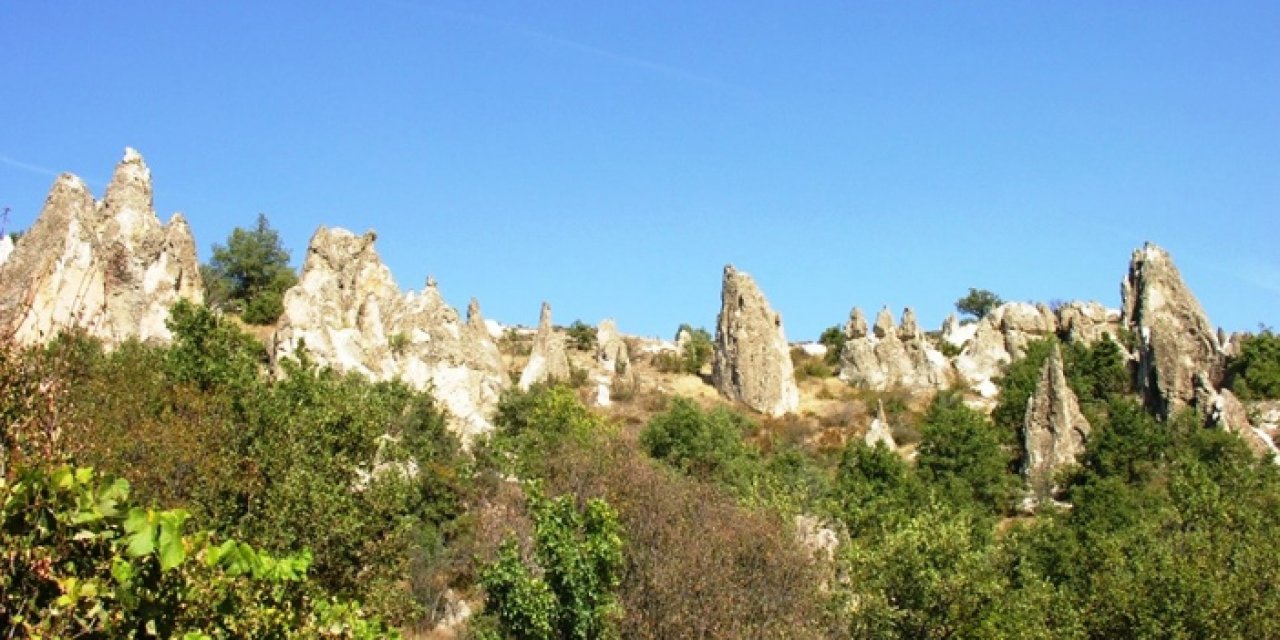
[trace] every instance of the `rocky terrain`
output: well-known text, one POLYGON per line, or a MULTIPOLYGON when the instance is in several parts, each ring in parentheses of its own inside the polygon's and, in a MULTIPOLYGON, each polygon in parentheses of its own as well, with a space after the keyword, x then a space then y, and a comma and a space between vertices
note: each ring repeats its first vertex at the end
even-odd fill
MULTIPOLYGON (((788 416, 814 422, 819 436, 847 440, 850 427, 869 441, 895 444, 883 406, 855 400, 856 393, 907 393, 917 407, 939 390, 960 389, 972 406, 989 410, 997 403, 995 380, 1034 340, 1052 337, 1081 345, 1109 339, 1125 344, 1144 403, 1164 417, 1183 407, 1196 407, 1211 425, 1239 433, 1259 452, 1271 452, 1274 423, 1251 422, 1248 408, 1223 386, 1226 359, 1235 343, 1216 332, 1165 250, 1150 244, 1134 251, 1122 284, 1122 310, 1109 309, 1095 302, 1067 302, 1054 307, 1017 301, 1002 304, 977 321, 960 322, 951 316, 936 333, 923 330, 909 307, 896 322, 889 308, 881 308, 871 325, 860 308, 854 307, 844 328, 844 347, 835 362, 841 386, 812 380, 799 383, 781 318, 748 274, 726 265, 709 376, 661 371, 654 361, 682 353, 691 337, 684 331, 671 343, 621 334, 613 319, 599 323, 594 348, 584 353, 569 347, 565 330, 552 324, 551 306, 544 303, 536 331, 509 331, 521 349, 499 348, 502 326, 483 318, 474 299, 464 319, 446 303, 433 279, 419 291, 402 292, 375 250, 376 235, 319 227, 307 248, 299 282, 284 295, 284 315, 269 333, 268 348, 273 364, 298 357, 377 380, 399 379, 418 389, 431 388, 451 414, 453 428, 468 440, 490 429, 489 417, 504 389, 553 380, 576 382, 602 408, 638 392, 684 395, 709 401, 717 397, 773 419, 788 416)), ((96 200, 81 179, 67 173, 56 179, 37 221, 18 242, 0 239, 0 326, 20 344, 40 344, 64 329, 77 328, 113 347, 129 339, 166 341, 168 309, 179 299, 202 302, 202 288, 193 235, 180 213, 162 225, 153 209, 151 173, 140 154, 128 149, 101 200, 96 200)), ((1045 365, 1041 387, 1028 405, 1024 441, 1027 451, 1025 474, 1034 485, 1077 456, 1089 429, 1062 383, 1059 357, 1045 365)))

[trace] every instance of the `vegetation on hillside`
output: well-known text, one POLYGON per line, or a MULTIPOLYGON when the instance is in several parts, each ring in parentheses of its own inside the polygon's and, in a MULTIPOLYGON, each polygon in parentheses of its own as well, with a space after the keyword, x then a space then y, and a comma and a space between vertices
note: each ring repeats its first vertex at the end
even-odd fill
MULTIPOLYGON (((1280 636, 1280 602, 1270 595, 1280 578, 1280 471, 1251 453, 1234 434, 1204 429, 1192 413, 1159 422, 1133 399, 1122 352, 1116 343, 1061 344, 1067 377, 1093 426, 1086 456, 1057 482, 1070 509, 1047 505, 1034 518, 1015 511, 1024 491, 1014 437, 1053 341, 1033 342, 1000 379, 1001 401, 989 418, 945 391, 918 413, 915 458, 853 438, 815 442, 788 432, 788 424, 679 398, 641 397, 644 419, 616 423, 587 407, 572 387, 546 384, 502 396, 492 432, 464 453, 432 396, 397 383, 373 383, 316 366, 303 349, 278 380, 269 376, 263 347, 215 311, 182 302, 172 310, 172 345, 125 344, 110 352, 82 335, 67 334, 39 348, 0 347, 0 628, 17 636, 373 637, 430 629, 449 590, 479 604, 465 632, 478 638, 1175 638, 1280 636), (818 522, 818 533, 797 534, 797 521, 818 522)), ((1265 332, 1245 341, 1229 369, 1242 395, 1268 396, 1275 336, 1265 332)), ((680 371, 702 370, 696 349, 680 355, 680 371)))
POLYGON ((201 275, 204 285, 206 303, 211 306, 240 314, 245 323, 260 325, 273 324, 283 312, 283 294, 297 282, 297 275, 289 265, 289 253, 282 245, 278 232, 270 226, 266 216, 260 213, 253 229, 234 228, 225 245, 214 244, 211 261, 201 267, 201 275))

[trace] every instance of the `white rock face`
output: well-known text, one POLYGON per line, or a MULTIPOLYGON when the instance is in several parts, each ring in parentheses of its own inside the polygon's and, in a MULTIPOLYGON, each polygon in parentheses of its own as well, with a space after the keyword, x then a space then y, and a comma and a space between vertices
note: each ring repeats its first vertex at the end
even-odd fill
POLYGON ((884 409, 883 402, 878 400, 877 402, 878 406, 876 417, 872 420, 871 424, 864 438, 866 444, 871 447, 875 447, 878 443, 882 443, 891 450, 895 450, 897 446, 892 434, 891 429, 884 409))
POLYGON ((544 301, 541 309, 538 329, 535 335, 529 359, 519 381, 519 387, 525 391, 535 384, 549 380, 568 381, 572 373, 567 351, 565 336, 553 329, 551 306, 544 301))
POLYGON ((776 417, 796 410, 799 405, 799 394, 781 317, 774 311, 749 275, 727 264, 722 281, 722 306, 717 321, 715 362, 713 372, 713 380, 717 389, 725 398, 742 403, 754 410, 776 417))
POLYGON ((77 327, 112 347, 128 339, 167 341, 172 337, 165 324, 171 307, 180 299, 203 302, 203 293, 194 241, 183 216, 175 214, 168 224, 161 224, 154 212, 150 172, 139 153, 127 148, 102 201, 95 201, 84 182, 69 173, 56 179, 39 218, 0 266, 0 326, 22 344, 35 344, 49 340, 62 330, 77 327))
POLYGON ((0 265, 3 265, 8 259, 14 248, 14 243, 12 239, 9 235, 5 234, 0 239, 0 265))
POLYGON ((346 230, 319 228, 311 240, 299 283, 284 294, 284 311, 274 338, 273 359, 294 357, 303 344, 310 359, 344 372, 358 372, 377 382, 398 378, 417 389, 431 389, 450 414, 450 427, 466 441, 492 428, 488 418, 507 382, 499 351, 473 299, 465 324, 441 296, 433 280, 420 293, 402 294, 374 247, 376 235, 371 232, 358 236, 346 230))
POLYGON ((946 357, 932 345, 919 328, 913 311, 909 308, 903 311, 901 326, 895 327, 892 315, 887 307, 881 309, 871 333, 867 332, 865 318, 860 309, 854 307, 845 328, 846 340, 841 356, 840 379, 860 387, 880 391, 898 388, 920 390, 945 388, 951 381, 951 366, 946 357))

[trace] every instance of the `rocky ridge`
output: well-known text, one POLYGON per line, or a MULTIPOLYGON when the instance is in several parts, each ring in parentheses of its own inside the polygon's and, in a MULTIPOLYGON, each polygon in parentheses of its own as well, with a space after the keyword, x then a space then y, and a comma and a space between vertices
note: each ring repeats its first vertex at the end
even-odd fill
POLYGON ((127 148, 101 201, 95 199, 83 181, 72 174, 62 174, 55 180, 38 219, 0 265, 0 330, 21 344, 41 344, 63 329, 77 327, 111 347, 130 339, 167 341, 172 337, 165 323, 172 305, 181 299, 202 303, 203 292, 193 236, 182 214, 174 214, 166 225, 161 223, 154 212, 151 173, 140 153, 127 148))
POLYGON ((508 383, 499 350, 488 331, 475 300, 470 305, 466 322, 447 304, 430 278, 422 291, 402 293, 376 251, 373 231, 358 236, 346 230, 320 227, 311 239, 298 284, 285 292, 284 311, 273 338, 273 361, 299 356, 304 345, 307 359, 346 372, 357 372, 377 381, 399 378, 416 389, 431 389, 450 414, 453 428, 465 441, 491 429, 488 416, 508 383))

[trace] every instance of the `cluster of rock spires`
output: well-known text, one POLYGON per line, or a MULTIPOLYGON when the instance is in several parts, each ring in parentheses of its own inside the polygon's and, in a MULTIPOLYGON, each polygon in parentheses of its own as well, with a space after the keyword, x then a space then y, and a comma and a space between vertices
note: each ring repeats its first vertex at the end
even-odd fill
POLYGON ((112 346, 130 338, 167 341, 171 336, 165 324, 171 306, 180 299, 202 302, 203 292, 194 240, 185 219, 178 213, 163 225, 154 212, 150 171, 139 153, 128 148, 114 173, 103 200, 96 200, 84 182, 71 173, 57 177, 37 221, 15 246, 7 237, 0 262, 0 335, 10 336, 19 344, 37 344, 52 338, 61 329, 76 327, 112 346))
POLYGON ((466 440, 491 428, 487 417, 508 382, 502 358, 474 299, 470 303, 465 323, 443 298, 431 278, 421 292, 402 293, 373 247, 377 236, 372 231, 358 236, 347 230, 319 228, 310 241, 299 282, 284 294, 284 311, 273 339, 273 360, 296 356, 304 346, 308 359, 344 372, 358 372, 376 381, 400 379, 416 389, 431 389, 451 415, 453 429, 466 440))
MULTIPOLYGON (((889 309, 881 309, 871 327, 858 307, 850 312, 839 377, 863 388, 932 391, 960 384, 989 399, 997 392, 991 379, 1024 353, 1031 340, 1052 336, 1087 344, 1126 332, 1137 338, 1132 354, 1138 389, 1150 410, 1165 417, 1188 405, 1198 409, 1209 425, 1239 433, 1259 453, 1277 451, 1266 431, 1251 425, 1245 407, 1224 385, 1226 359, 1236 345, 1214 329, 1166 252, 1149 244, 1135 251, 1122 286, 1122 310, 1111 310, 1097 303, 1072 302, 1052 309, 1044 305, 1008 302, 972 324, 948 318, 937 338, 924 333, 909 307, 896 325, 889 309)), ((96 200, 82 180, 68 173, 57 177, 37 221, 17 243, 0 237, 0 334, 20 344, 38 344, 67 328, 77 327, 111 347, 130 339, 166 341, 172 337, 164 323, 177 300, 203 301, 194 237, 180 213, 162 225, 154 211, 150 170, 137 152, 127 148, 101 200, 96 200)), ((476 301, 471 301, 465 321, 446 303, 431 279, 421 292, 401 292, 374 249, 375 235, 321 227, 311 240, 299 282, 283 296, 285 309, 272 341, 273 362, 305 353, 311 361, 379 380, 398 378, 419 389, 431 388, 452 416, 454 429, 467 439, 490 428, 488 416, 509 382, 501 353, 476 301)), ((796 411, 800 402, 783 323, 749 275, 726 265, 717 327, 712 382, 723 397, 773 417, 796 411)), ((1079 457, 1090 429, 1066 383, 1059 352, 1046 363, 1024 421, 1025 476, 1041 497, 1052 495, 1052 473, 1079 457)), ((518 382, 521 389, 549 379, 569 380, 573 373, 564 335, 551 325, 551 307, 544 303, 530 358, 518 382)), ((627 345, 611 319, 599 325, 592 372, 599 404, 608 404, 612 385, 633 374, 627 345)), ((867 443, 894 443, 882 406, 866 437, 867 443)))

